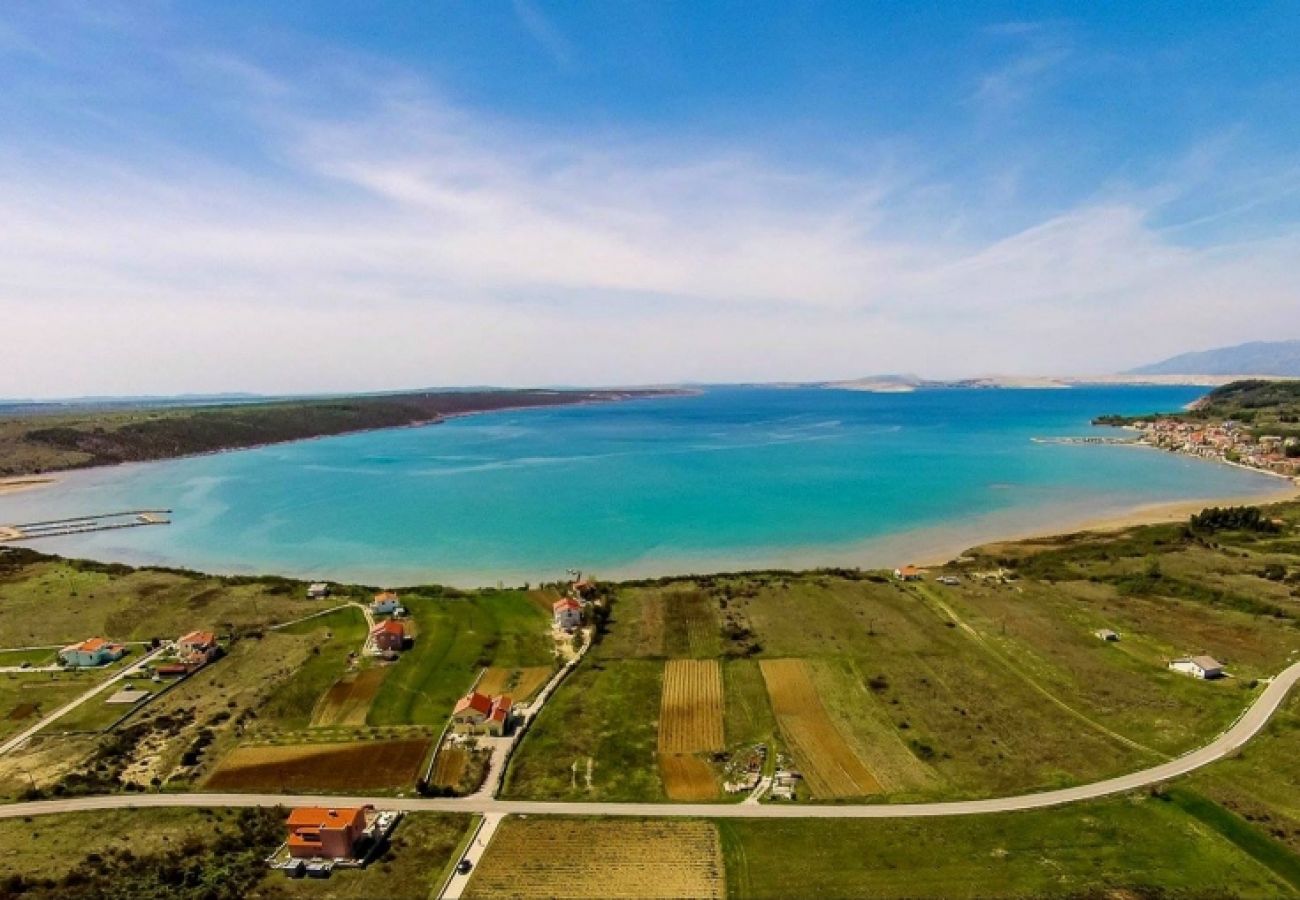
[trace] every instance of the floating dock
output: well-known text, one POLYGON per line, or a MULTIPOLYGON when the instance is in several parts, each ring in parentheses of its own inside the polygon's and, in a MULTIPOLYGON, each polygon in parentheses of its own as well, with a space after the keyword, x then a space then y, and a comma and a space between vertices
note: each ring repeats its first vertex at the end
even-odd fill
POLYGON ((170 524, 171 509, 145 509, 92 515, 20 524, 0 525, 0 542, 16 542, 48 537, 56 537, 127 528, 170 524))

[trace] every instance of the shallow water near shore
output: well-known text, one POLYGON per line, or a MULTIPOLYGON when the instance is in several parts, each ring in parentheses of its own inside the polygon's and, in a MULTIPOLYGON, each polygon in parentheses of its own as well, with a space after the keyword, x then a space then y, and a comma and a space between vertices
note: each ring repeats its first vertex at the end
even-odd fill
POLYGON ((371 432, 185 459, 61 474, 53 485, 0 497, 0 522, 16 523, 137 508, 173 508, 173 524, 34 541, 33 549, 135 564, 165 564, 225 573, 275 573, 393 585, 431 581, 470 585, 559 579, 572 566, 610 578, 772 566, 889 565, 994 538, 1115 515, 1138 506, 1197 498, 1270 496, 1286 486, 1279 478, 1138 447, 1034 442, 1032 438, 1117 433, 1088 424, 1093 415, 1178 409, 1204 392, 1195 388, 1098 387, 1061 390, 942 390, 887 395, 811 388, 727 388, 687 396, 466 416, 430 426, 371 432))

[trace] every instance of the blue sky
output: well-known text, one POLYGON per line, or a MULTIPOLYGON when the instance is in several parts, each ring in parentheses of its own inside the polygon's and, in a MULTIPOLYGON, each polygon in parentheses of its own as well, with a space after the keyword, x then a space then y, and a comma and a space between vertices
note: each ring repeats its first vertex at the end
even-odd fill
POLYGON ((450 384, 574 384, 841 378, 894 370, 933 375, 1106 372, 1222 342, 1300 336, 1300 7, 1293 3, 1071 4, 425 2, 401 3, 162 3, 10 4, 0 11, 0 190, 0 397, 116 392, 350 390, 450 384))

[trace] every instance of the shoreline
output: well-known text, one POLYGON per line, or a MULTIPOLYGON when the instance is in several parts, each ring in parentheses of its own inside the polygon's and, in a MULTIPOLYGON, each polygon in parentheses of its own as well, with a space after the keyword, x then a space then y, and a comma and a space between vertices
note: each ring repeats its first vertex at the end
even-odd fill
POLYGON ((38 489, 57 483, 58 479, 54 477, 42 474, 33 474, 13 476, 0 477, 0 496, 38 489))

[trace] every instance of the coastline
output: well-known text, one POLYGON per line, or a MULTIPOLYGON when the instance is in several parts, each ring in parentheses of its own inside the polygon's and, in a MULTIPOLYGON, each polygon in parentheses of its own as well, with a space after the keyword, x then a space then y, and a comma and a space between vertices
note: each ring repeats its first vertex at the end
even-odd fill
POLYGON ((55 477, 44 475, 21 475, 0 478, 0 496, 47 487, 57 482, 55 477))

